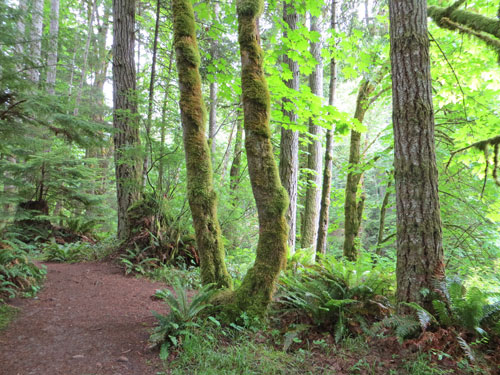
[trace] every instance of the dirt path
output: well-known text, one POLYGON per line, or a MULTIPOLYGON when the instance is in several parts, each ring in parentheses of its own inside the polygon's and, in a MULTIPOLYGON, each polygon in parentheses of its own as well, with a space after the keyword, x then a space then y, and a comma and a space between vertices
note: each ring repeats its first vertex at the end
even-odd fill
POLYGON ((166 313, 165 305, 150 298, 157 288, 162 288, 161 284, 124 276, 122 271, 117 266, 106 263, 58 264, 47 263, 48 273, 44 288, 39 294, 37 299, 20 299, 12 301, 11 305, 22 308, 19 315, 6 331, 0 332, 0 374, 12 375, 156 375, 161 368, 158 355, 147 350, 148 329, 154 325, 155 320, 151 314, 151 310, 166 313))

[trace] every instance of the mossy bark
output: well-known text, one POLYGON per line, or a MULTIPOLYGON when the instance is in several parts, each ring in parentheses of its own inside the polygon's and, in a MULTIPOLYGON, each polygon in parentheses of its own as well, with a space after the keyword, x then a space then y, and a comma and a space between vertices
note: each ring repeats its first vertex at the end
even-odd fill
MULTIPOLYGON (((357 260, 359 249, 357 242, 364 203, 364 196, 358 197, 358 187, 362 176, 360 151, 361 141, 361 133, 351 129, 349 163, 349 171, 345 191, 345 203, 344 207, 345 217, 345 233, 343 249, 343 256, 352 261, 357 260)), ((358 93, 355 112, 355 118, 362 124, 369 104, 369 99, 375 88, 372 82, 365 78, 361 84, 358 93)))
POLYGON ((490 47, 498 53, 500 62, 500 19, 484 16, 470 11, 458 9, 465 3, 465 0, 458 0, 450 6, 445 8, 436 6, 429 6, 427 10, 428 16, 432 18, 437 25, 444 28, 473 36, 483 41, 490 47))
POLYGON ((196 240, 200 256, 201 278, 203 284, 215 283, 219 288, 232 288, 232 282, 224 262, 224 249, 222 241, 220 228, 217 218, 217 201, 216 194, 213 188, 213 175, 209 149, 205 132, 206 112, 202 97, 201 82, 199 71, 200 58, 196 38, 194 14, 190 0, 173 0, 174 32, 174 43, 177 59, 177 66, 179 78, 180 102, 186 162, 188 198, 191 210, 196 236, 196 240))
POLYGON ((258 18, 263 8, 263 0, 239 0, 237 4, 239 40, 242 66, 242 88, 244 112, 245 146, 247 154, 249 175, 258 213, 259 225, 259 238, 255 263, 245 277, 240 288, 236 292, 233 300, 238 310, 254 315, 263 315, 271 300, 280 270, 285 267, 286 257, 288 228, 285 218, 285 212, 288 206, 288 196, 280 181, 277 165, 274 159, 269 122, 270 116, 270 97, 262 66, 263 60, 263 53, 260 46, 260 37, 258 27, 258 18))
POLYGON ((393 107, 394 147, 394 156, 397 220, 397 299, 401 302, 416 302, 433 312, 432 300, 440 296, 444 300, 446 296, 435 287, 444 281, 443 247, 438 188, 438 173, 437 169, 434 136, 434 115, 432 99, 426 1, 416 0, 403 1, 389 0, 393 107))

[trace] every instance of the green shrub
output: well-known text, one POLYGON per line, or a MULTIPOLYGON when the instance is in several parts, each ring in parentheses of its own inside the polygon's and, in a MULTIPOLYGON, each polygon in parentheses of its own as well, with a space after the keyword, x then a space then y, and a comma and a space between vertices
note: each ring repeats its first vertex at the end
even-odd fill
POLYGON ((45 267, 39 268, 29 259, 29 251, 32 250, 32 246, 28 245, 21 241, 15 238, 0 240, 0 302, 8 298, 12 298, 22 293, 29 296, 35 294, 40 289, 40 285, 46 273, 45 267))
POLYGON ((202 311, 211 306, 208 302, 217 290, 211 285, 207 285, 201 288, 195 296, 189 301, 188 294, 186 289, 178 280, 173 284, 174 294, 168 289, 158 290, 155 296, 164 300, 171 310, 168 315, 162 315, 154 311, 153 314, 158 320, 158 324, 154 329, 150 337, 150 342, 155 346, 160 346, 160 356, 163 360, 167 358, 169 349, 172 346, 176 347, 182 345, 182 341, 185 336, 190 334, 189 330, 198 326, 197 320, 202 311))
POLYGON ((306 268, 299 272, 291 273, 281 278, 279 300, 280 305, 286 309, 295 311, 309 318, 312 324, 334 332, 335 339, 339 341, 349 333, 350 329, 364 327, 368 322, 380 320, 391 311, 391 304, 386 296, 393 290, 393 278, 384 265, 372 266, 364 258, 357 262, 339 261, 332 258, 325 258, 317 265, 306 268))

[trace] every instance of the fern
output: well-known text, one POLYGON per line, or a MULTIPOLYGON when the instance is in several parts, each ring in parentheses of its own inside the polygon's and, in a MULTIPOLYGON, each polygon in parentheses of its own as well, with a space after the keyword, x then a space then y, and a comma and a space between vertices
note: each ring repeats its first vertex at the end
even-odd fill
POLYGON ((193 298, 189 301, 187 290, 181 284, 177 279, 173 285, 174 293, 167 289, 159 290, 154 295, 163 300, 169 306, 170 310, 169 314, 163 315, 153 311, 154 316, 158 321, 158 325, 154 328, 149 340, 153 346, 160 346, 160 357, 165 360, 168 355, 168 350, 170 346, 179 346, 185 336, 190 333, 190 329, 199 325, 196 322, 202 311, 211 306, 208 302, 217 290, 215 289, 213 284, 203 286, 193 298))

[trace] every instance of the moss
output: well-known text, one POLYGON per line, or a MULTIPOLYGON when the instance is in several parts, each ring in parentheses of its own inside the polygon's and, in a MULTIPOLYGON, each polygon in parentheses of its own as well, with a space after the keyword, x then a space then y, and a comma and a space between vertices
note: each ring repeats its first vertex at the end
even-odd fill
POLYGON ((196 43, 194 43, 192 37, 185 37, 175 42, 175 47, 182 50, 182 61, 179 63, 185 64, 189 64, 195 66, 199 66, 200 62, 200 58, 198 49, 196 43))
POLYGON ((224 262, 224 250, 221 238, 221 231, 217 219, 217 213, 216 209, 217 199, 213 186, 212 168, 209 149, 205 133, 206 111, 201 92, 201 80, 198 68, 200 61, 195 32, 194 15, 190 0, 174 0, 173 4, 175 49, 177 57, 177 65, 179 76, 180 100, 186 161, 188 198, 193 220, 200 257, 200 271, 203 284, 215 283, 220 288, 231 288, 232 283, 224 262))
POLYGON ((242 87, 244 110, 245 144, 251 183, 258 211, 259 223, 259 236, 256 259, 254 264, 245 277, 239 289, 232 295, 226 309, 238 318, 242 310, 249 315, 260 316, 264 315, 271 300, 279 273, 286 261, 288 227, 284 216, 288 203, 288 197, 281 184, 270 138, 271 136, 269 122, 270 113, 269 93, 262 67, 262 51, 259 44, 259 34, 257 26, 257 17, 263 9, 263 0, 240 0, 238 4, 239 38, 242 66, 242 87))
POLYGON ((237 5, 237 12, 239 16, 243 16, 256 17, 260 16, 264 9, 264 0, 238 0, 237 5))
POLYGON ((257 76, 250 72, 242 72, 242 85, 244 88, 242 92, 244 99, 252 101, 259 105, 263 106, 266 111, 270 109, 270 99, 269 92, 266 80, 263 76, 257 76))
POLYGON ((190 1, 178 0, 173 2, 172 9, 174 16, 174 38, 175 44, 180 39, 187 36, 188 37, 195 38, 195 22, 193 9, 190 1))

